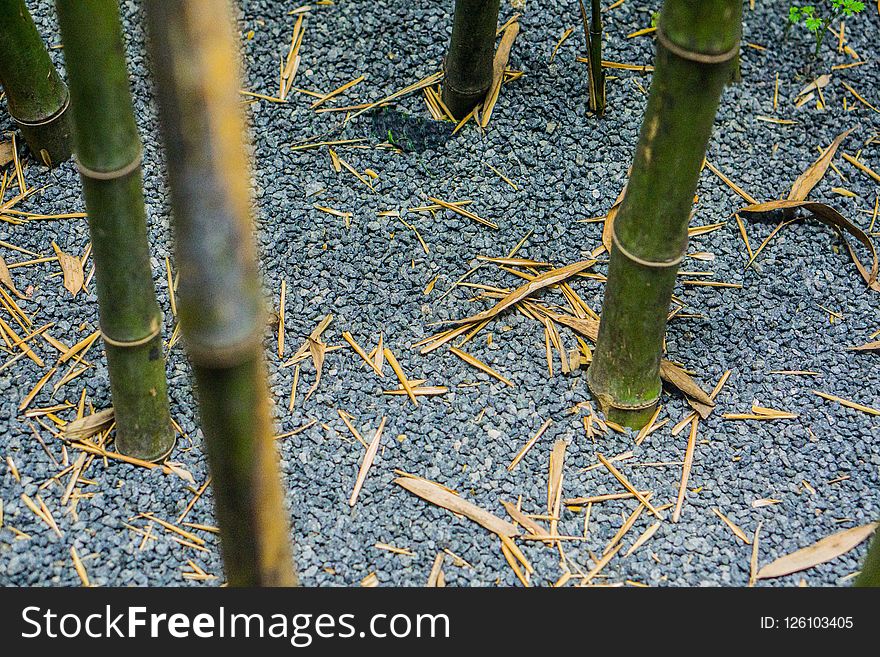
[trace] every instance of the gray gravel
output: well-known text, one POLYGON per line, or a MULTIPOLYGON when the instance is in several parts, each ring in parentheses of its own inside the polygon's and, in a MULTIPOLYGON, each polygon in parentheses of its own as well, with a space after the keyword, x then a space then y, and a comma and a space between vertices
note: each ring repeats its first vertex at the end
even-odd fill
MULTIPOLYGON (((310 363, 303 366, 297 408, 286 412, 294 368, 281 368, 268 327, 266 344, 279 433, 318 420, 310 429, 278 443, 302 582, 308 585, 354 585, 374 571, 381 585, 423 585, 437 551, 450 549, 473 567, 444 566, 450 586, 516 585, 494 537, 472 523, 429 505, 391 484, 396 468, 442 482, 488 510, 504 516, 499 500, 521 498, 526 512, 545 512, 548 452, 558 438, 570 441, 564 469, 564 497, 620 491, 605 470, 582 471, 601 453, 635 452, 620 468, 636 485, 653 491, 656 504, 675 501, 681 466, 637 467, 632 463, 681 462, 687 437, 668 430, 689 410, 677 394, 665 398, 663 415, 672 421, 636 448, 631 436, 611 433, 591 442, 571 406, 590 399, 582 377, 548 376, 540 325, 512 312, 495 321, 467 349, 516 382, 509 389, 440 350, 424 358, 408 346, 437 329, 432 323, 473 313, 476 307, 465 287, 439 298, 482 255, 504 255, 529 231, 533 231, 520 255, 566 265, 599 244, 601 224, 575 221, 604 214, 622 187, 643 112, 649 76, 611 71, 607 117, 599 122, 588 113, 580 30, 547 62, 561 31, 579 21, 575 2, 532 2, 526 8, 510 64, 526 75, 505 87, 485 137, 470 125, 443 147, 399 156, 386 150, 339 148, 339 155, 355 167, 379 172, 373 193, 349 174, 335 174, 325 149, 294 152, 289 144, 328 131, 340 117, 309 111, 310 97, 294 94, 287 105, 250 104, 256 166, 254 189, 263 265, 272 306, 287 279, 287 357, 328 311, 335 317, 324 338, 336 345, 345 329, 370 349, 381 331, 410 377, 450 386, 450 393, 413 407, 405 398, 382 396, 382 384, 349 349, 329 354, 320 387, 307 402, 302 399, 315 374, 310 363), (497 232, 453 216, 406 215, 431 247, 426 256, 413 233, 396 219, 375 214, 424 204, 428 195, 473 200, 474 211, 499 223, 497 232), (363 451, 340 422, 335 409, 346 409, 365 436, 388 416, 382 446, 354 510, 347 503, 363 451), (511 474, 505 466, 547 417, 554 424, 511 474), (339 219, 312 208, 315 203, 354 213, 349 231, 339 219), (413 550, 415 557, 399 556, 373 548, 377 541, 413 550), (518 184, 516 192, 487 168, 489 162, 518 184)), ((725 222, 725 228, 692 240, 691 250, 714 253, 714 262, 686 261, 686 268, 715 271, 711 279, 742 284, 742 289, 678 287, 693 316, 675 319, 667 331, 669 356, 693 369, 708 390, 726 369, 733 370, 714 415, 701 425, 682 521, 665 523, 651 541, 629 557, 617 556, 604 571, 605 581, 668 585, 746 585, 751 551, 711 511, 716 506, 749 535, 761 521, 761 564, 837 531, 880 517, 880 425, 875 417, 819 399, 814 388, 880 408, 878 355, 844 351, 880 328, 878 295, 866 291, 838 236, 814 220, 794 224, 778 235, 750 270, 732 214, 742 202, 708 170, 701 177, 694 224, 725 222), (753 403, 798 412, 797 419, 762 423, 724 421, 721 412, 745 412, 753 403), (816 370, 818 377, 772 375, 783 369, 816 370), (777 498, 780 504, 753 509, 759 498, 777 498), (832 323, 820 305, 844 316, 832 323)), ((59 504, 66 480, 37 489, 60 470, 38 444, 16 406, 45 371, 24 359, 0 374, 0 457, 11 457, 21 474, 21 484, 4 467, 0 480, 5 525, 0 531, 0 583, 11 585, 79 585, 68 551, 74 545, 97 585, 184 585, 188 558, 223 581, 216 536, 202 532, 208 552, 183 547, 157 528, 147 543, 123 524, 146 527, 141 511, 174 521, 192 497, 186 481, 172 475, 97 460, 88 471, 76 522, 59 504), (20 494, 41 495, 64 533, 59 539, 23 505, 20 494), (9 526, 31 535, 18 541, 9 526)), ((840 84, 846 80, 875 105, 880 105, 876 7, 848 22, 847 43, 869 63, 835 72, 824 92, 827 111, 791 104, 798 90, 832 65, 852 61, 827 39, 822 63, 812 62, 809 34, 781 41, 786 2, 759 2, 755 12, 746 11, 745 39, 767 49, 743 49, 743 83, 726 90, 708 158, 758 199, 777 199, 838 132, 855 126, 843 149, 861 156, 880 172, 879 115, 856 102, 840 84), (794 126, 760 121, 759 115, 795 119, 794 126), (773 112, 774 78, 778 71, 780 108, 773 112)), ((452 3, 340 0, 309 15, 296 86, 325 92, 363 73, 368 79, 338 101, 338 105, 377 99, 439 69, 448 36, 452 3)), ((171 254, 167 200, 137 3, 123 2, 137 114, 145 140, 145 181, 158 294, 172 329, 163 259, 171 254)), ((73 299, 62 289, 55 262, 12 270, 18 289, 34 288, 23 308, 70 345, 96 328, 97 308, 93 292, 73 299)), ((293 3, 244 2, 240 24, 248 90, 277 94, 278 61, 290 42, 293 3)), ((187 434, 173 456, 201 484, 207 476, 185 357, 177 345, 168 360, 173 414, 187 434)), ((649 64, 654 41, 624 36, 647 25, 659 2, 631 0, 606 14, 607 59, 649 64)), ((879 186, 838 157, 835 161, 846 180, 831 170, 811 197, 827 201, 866 228, 879 186), (849 188, 856 197, 837 196, 831 187, 849 188)), ((65 251, 79 255, 89 242, 85 220, 0 224, 0 238, 45 255, 53 239, 65 251)), ((49 173, 29 161, 27 181, 45 189, 19 207, 48 214, 82 210, 79 181, 70 162, 49 173)), ((588 541, 565 543, 567 559, 585 570, 635 507, 631 500, 594 505, 588 541)), ((77 399, 84 385, 96 409, 110 404, 105 366, 97 348, 88 355, 96 366, 52 397, 48 385, 32 406, 77 399)), ((767 585, 839 585, 859 567, 865 545, 829 563, 767 585)), ((559 552, 527 542, 523 548, 535 567, 534 584, 550 584, 561 575, 559 552)), ((516 278, 487 265, 469 280, 512 287, 516 278)), ((601 307, 602 284, 582 278, 573 285, 596 311, 601 307)), ((42 2, 35 18, 51 43, 59 42, 54 18, 42 2)), ((565 510, 559 526, 562 534, 581 534, 584 514, 565 510)), ((213 524, 209 491, 186 520, 213 524)), ((753 247, 760 243, 776 223, 771 219, 747 225, 753 247)), ((425 117, 424 99, 413 95, 400 108, 425 117)), ((623 542, 628 546, 652 521, 645 513, 623 542)), ((61 443, 40 429, 54 458, 61 460, 61 443)), ((0 246, 0 253, 10 264, 27 257, 0 246)), ((367 122, 349 128, 344 136, 362 136, 367 122)), ((12 129, 4 112, 0 128, 12 129)))

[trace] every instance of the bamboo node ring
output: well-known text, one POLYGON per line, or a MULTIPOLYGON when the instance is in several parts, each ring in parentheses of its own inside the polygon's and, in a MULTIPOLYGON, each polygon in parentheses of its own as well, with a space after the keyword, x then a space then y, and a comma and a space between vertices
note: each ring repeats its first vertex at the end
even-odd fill
POLYGON ((629 260, 639 265, 651 268, 665 268, 676 267, 681 263, 684 258, 684 253, 676 258, 666 261, 652 261, 643 259, 633 254, 621 244, 616 232, 616 227, 612 227, 612 238, 613 246, 617 249, 629 260))
POLYGON ((667 37, 659 25, 655 33, 658 41, 663 47, 673 54, 683 59, 704 64, 719 64, 727 62, 736 56, 740 49, 740 42, 738 39, 733 47, 724 53, 716 54, 709 54, 691 51, 676 44, 667 37))
POLYGON ((137 156, 129 163, 118 169, 113 171, 98 171, 90 169, 82 164, 77 158, 74 158, 78 169, 81 175, 92 180, 102 180, 107 181, 122 178, 137 170, 141 166, 143 159, 143 148, 141 147, 138 152, 137 156))
POLYGON ((618 410, 633 411, 645 410, 654 406, 660 401, 660 394, 657 397, 647 402, 628 404, 617 402, 612 400, 608 402, 608 406, 618 410))
POLYGON ((64 101, 60 108, 48 117, 35 121, 30 121, 18 118, 11 114, 10 115, 14 122, 20 126, 31 127, 38 127, 50 124, 54 122, 66 112, 70 105, 70 96, 69 92, 65 97, 64 101))
POLYGON ((650 401, 630 404, 615 401, 613 397, 609 394, 595 390, 593 386, 588 372, 587 379, 588 389, 598 398, 600 405, 603 409, 608 408, 612 408, 617 410, 632 411, 637 411, 646 409, 656 405, 661 399, 660 393, 650 401))
POLYGON ((152 331, 147 335, 141 338, 134 340, 118 340, 111 338, 101 329, 100 333, 102 338, 105 343, 115 347, 124 348, 131 348, 141 346, 148 343, 161 334, 161 326, 159 322, 155 322, 155 325, 152 331))

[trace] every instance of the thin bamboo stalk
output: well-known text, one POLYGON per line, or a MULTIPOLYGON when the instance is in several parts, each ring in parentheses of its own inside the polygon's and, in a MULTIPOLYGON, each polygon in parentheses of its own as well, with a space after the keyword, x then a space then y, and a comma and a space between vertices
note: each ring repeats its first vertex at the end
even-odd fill
POLYGON ((875 535, 870 545, 868 554, 860 574, 855 583, 856 587, 880 587, 880 530, 875 535))
POLYGON ((69 102, 68 90, 52 63, 46 48, 26 7, 23 0, 0 0, 0 82, 6 93, 9 113, 36 158, 50 167, 69 158, 72 153, 68 112, 69 102))
POLYGON ((174 436, 169 413, 161 330, 162 318, 152 279, 141 171, 142 147, 134 117, 117 2, 113 0, 58 0, 57 6, 71 93, 73 135, 88 217, 96 275, 101 331, 105 348, 117 428, 116 441, 118 452, 147 461, 162 460, 173 448, 174 436))
POLYGON ((604 115, 606 102, 606 85, 605 74, 602 62, 602 45, 603 37, 602 12, 600 0, 591 0, 590 46, 590 59, 592 94, 594 101, 593 109, 600 117, 604 115))
POLYGON ((202 425, 206 441, 227 580, 232 586, 289 586, 297 583, 290 553, 288 515, 284 508, 275 449, 262 348, 265 315, 250 214, 247 155, 242 141, 245 127, 237 91, 240 87, 232 18, 227 0, 166 0, 145 4, 170 184, 180 281, 177 303, 182 331, 194 371, 202 425))
POLYGON ((588 20, 583 0, 579 0, 580 9, 588 54, 589 72, 589 99, 590 109, 601 117, 605 112, 606 96, 605 92, 606 80, 602 60, 602 47, 603 31, 600 0, 591 0, 591 16, 588 20))
POLYGON ((739 0, 665 0, 658 26, 655 74, 626 193, 613 225, 613 243, 597 347, 587 375, 589 386, 610 419, 639 429, 651 418, 662 390, 659 372, 667 314, 678 267, 687 249, 687 230, 692 201, 722 89, 730 78, 731 62, 739 47, 741 6, 739 0))
POLYGON ((442 94, 442 101, 456 119, 461 120, 479 103, 484 99, 492 84, 493 78, 493 59, 500 0, 455 0, 452 34, 445 65, 445 70, 442 94))

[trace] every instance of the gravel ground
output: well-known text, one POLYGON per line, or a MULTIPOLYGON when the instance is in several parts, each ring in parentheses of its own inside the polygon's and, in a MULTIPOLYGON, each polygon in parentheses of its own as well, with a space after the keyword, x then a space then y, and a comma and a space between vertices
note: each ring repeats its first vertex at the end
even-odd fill
MULTIPOLYGON (((269 302, 276 309, 281 280, 287 280, 287 358, 327 312, 335 317, 323 338, 335 345, 345 329, 369 350, 381 332, 409 376, 451 389, 414 407, 405 398, 381 395, 393 376, 381 381, 348 349, 328 354, 320 387, 304 402, 315 369, 304 363, 295 411, 286 411, 294 368, 280 366, 273 327, 266 330, 266 346, 280 433, 318 422, 278 444, 300 575, 306 585, 355 585, 374 571, 380 585, 423 585, 438 551, 448 548, 469 565, 444 564, 446 582, 455 586, 516 585, 495 538, 474 523, 427 504, 391 483, 396 468, 441 482, 501 517, 500 499, 521 500, 527 513, 546 513, 548 458, 555 440, 567 440, 563 497, 619 492, 619 483, 595 464, 595 454, 634 453, 618 467, 640 488, 653 490, 656 505, 675 501, 687 436, 669 431, 689 410, 678 394, 665 395, 662 416, 672 420, 636 448, 631 435, 613 433, 588 439, 575 405, 590 399, 582 376, 548 375, 542 326, 513 311, 496 320, 466 348, 516 383, 510 389, 441 350, 423 357, 409 345, 439 328, 431 324, 488 307, 463 286, 440 298, 482 255, 503 256, 532 230, 519 255, 563 265, 586 256, 599 244, 602 223, 576 223, 606 213, 621 189, 637 136, 651 76, 610 70, 607 118, 598 121, 586 111, 586 75, 579 29, 548 59, 563 30, 579 23, 575 2, 532 2, 525 9, 510 63, 525 76, 505 86, 485 136, 470 124, 448 142, 417 154, 339 147, 338 154, 357 169, 379 172, 372 191, 346 172, 335 174, 325 148, 293 152, 290 144, 328 131, 341 116, 309 110, 312 97, 294 93, 287 104, 249 104, 254 139, 256 214, 269 302), (428 255, 399 219, 376 212, 425 205, 428 196, 473 200, 472 210, 498 223, 498 232, 453 215, 404 214, 429 245, 428 255), (354 509, 347 505, 363 450, 339 420, 336 409, 347 410, 366 437, 388 416, 381 448, 354 509), (512 457, 547 418, 554 422, 513 472, 506 471, 512 457), (350 229, 314 204, 352 213, 350 229), (415 556, 400 556, 373 547, 378 542, 411 549, 415 556), (516 183, 516 191, 486 167, 490 163, 516 183)), ((711 511, 717 507, 749 536, 761 522, 761 564, 843 529, 880 517, 880 426, 876 417, 818 398, 812 388, 880 408, 878 355, 845 351, 880 328, 878 295, 867 291, 834 231, 811 220, 791 225, 776 236, 751 269, 732 214, 743 202, 707 169, 701 178, 694 225, 723 222, 724 228, 692 239, 691 250, 715 254, 711 262, 687 259, 685 269, 714 271, 710 279, 743 285, 739 288, 677 286, 688 308, 668 326, 668 356, 694 370, 706 390, 731 369, 714 414, 701 424, 681 522, 664 522, 654 537, 630 556, 613 558, 598 581, 672 585, 746 585, 751 551, 711 511), (723 420, 721 412, 746 412, 753 403, 797 413, 797 419, 759 422, 723 420), (778 376, 773 370, 813 370, 817 376, 778 376), (776 498, 780 503, 753 509, 761 498, 776 498)), ((182 546, 156 525, 149 540, 125 526, 147 527, 144 511, 174 522, 207 476, 186 362, 179 344, 168 357, 172 413, 186 433, 172 457, 194 476, 194 486, 175 475, 96 460, 85 473, 76 518, 59 502, 68 478, 40 487, 62 469, 61 443, 36 424, 49 452, 44 451, 16 407, 45 371, 24 358, 0 373, 0 456, 16 463, 21 481, 5 468, 0 477, 4 517, 0 538, 0 583, 11 585, 79 585, 69 551, 74 545, 94 585, 212 585, 224 581, 216 536, 197 530, 208 551, 182 546), (64 534, 58 538, 23 505, 20 494, 41 495, 64 534), (217 578, 201 582, 183 578, 189 559, 217 578)), ((821 62, 814 62, 809 34, 781 40, 787 3, 761 0, 745 16, 745 40, 762 47, 742 50, 743 82, 725 91, 708 159, 759 200, 782 198, 795 177, 844 129, 856 128, 841 148, 880 172, 880 116, 843 89, 846 81, 876 107, 880 102, 876 7, 847 23, 847 40, 867 64, 831 72, 831 65, 852 61, 829 35, 821 62), (827 110, 791 102, 801 87, 826 71, 834 74, 824 93, 827 110), (761 121, 760 115, 791 119, 793 125, 761 121), (779 108, 773 112, 774 81, 778 72, 779 108)), ((439 69, 451 24, 451 3, 339 0, 308 15, 296 87, 326 92, 363 73, 367 80, 335 101, 338 106, 378 99, 439 69)), ((123 2, 136 109, 146 145, 144 170, 156 283, 169 335, 173 326, 163 262, 171 254, 167 198, 137 3, 123 2)), ((12 270, 17 287, 33 293, 20 307, 70 345, 97 329, 94 290, 71 299, 51 262, 12 270)), ((279 60, 289 45, 295 3, 244 2, 240 21, 248 90, 277 94, 279 60)), ((607 59, 631 63, 651 63, 653 39, 624 37, 648 24, 660 1, 630 0, 606 13, 607 59)), ((813 193, 867 229, 879 186, 838 156, 835 165, 813 193)), ((0 225, 0 239, 41 254, 52 253, 51 241, 79 256, 89 242, 86 221, 79 219, 0 225)), ((49 214, 82 210, 79 182, 71 162, 49 172, 28 161, 27 182, 44 189, 17 208, 49 214)), ((563 545, 570 566, 587 570, 636 505, 626 499, 593 506, 588 539, 563 545)), ((88 354, 93 367, 52 396, 49 384, 30 406, 77 400, 84 386, 95 409, 109 405, 106 369, 99 348, 88 354)), ((826 564, 760 585, 841 585, 860 566, 867 544, 826 564)), ((549 585, 562 575, 559 552, 540 544, 522 544, 535 569, 533 584, 549 585)), ((467 280, 512 288, 519 279, 487 265, 467 280)), ((572 284, 594 310, 600 309, 603 285, 580 278, 572 284)), ((562 511, 560 534, 582 535, 585 512, 562 511)), ((210 490, 197 502, 186 521, 213 524, 210 490)), ((759 244, 776 223, 774 218, 747 223, 752 246, 759 244)), ((35 17, 51 44, 60 40, 45 2, 35 17)), ((624 551, 654 520, 644 513, 624 540, 624 551)), ((409 114, 428 116, 421 94, 399 104, 409 114)), ((370 124, 363 117, 340 136, 364 137, 370 124)), ((9 264, 29 257, 0 246, 9 264)), ((53 351, 39 340, 34 348, 49 360, 53 351)), ((560 330, 567 348, 575 348, 574 334, 560 330)), ((504 0, 503 20, 515 10, 504 0)))

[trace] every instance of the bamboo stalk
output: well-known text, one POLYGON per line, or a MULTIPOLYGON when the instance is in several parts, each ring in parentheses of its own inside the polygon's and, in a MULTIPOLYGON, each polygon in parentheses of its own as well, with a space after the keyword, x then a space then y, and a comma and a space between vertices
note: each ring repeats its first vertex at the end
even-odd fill
POLYGON ((237 92, 240 84, 229 4, 224 0, 167 0, 145 4, 170 184, 179 275, 178 305, 180 324, 195 374, 201 421, 206 441, 227 580, 232 586, 285 586, 298 584, 290 553, 288 517, 281 492, 262 349, 264 312, 248 195, 249 165, 242 141, 245 127, 237 92))
POLYGON ((659 372, 667 314, 678 267, 686 252, 688 222, 692 201, 722 89, 730 77, 730 67, 739 45, 741 5, 737 0, 666 0, 658 23, 655 74, 626 193, 613 225, 613 244, 597 347, 587 375, 589 386, 611 421, 640 429, 652 416, 662 390, 659 372))
POLYGON ((442 94, 442 101, 456 119, 461 120, 479 103, 484 99, 492 84, 493 78, 493 59, 500 0, 456 0, 455 5, 451 40, 446 58, 442 94))
POLYGON ((69 97, 68 89, 57 72, 23 0, 0 0, 0 82, 6 93, 9 113, 36 158, 50 167, 69 158, 71 154, 70 126, 68 113, 69 97))
POLYGON ((606 102, 605 88, 606 84, 605 74, 602 62, 602 50, 603 28, 601 14, 602 10, 600 0, 591 0, 591 14, 589 22, 583 0, 579 0, 580 9, 588 54, 589 72, 589 99, 590 109, 600 117, 604 115, 606 102))
POLYGON ((97 282, 101 332, 104 342, 117 427, 116 443, 119 453, 147 461, 162 460, 174 446, 174 433, 170 421, 161 334, 162 319, 152 279, 142 183, 141 162, 142 147, 134 117, 117 2, 113 0, 58 0, 57 7, 71 89, 73 134, 89 222, 97 282))
POLYGON ((870 545, 866 559, 861 572, 855 584, 858 587, 880 587, 880 532, 877 532, 870 545))

